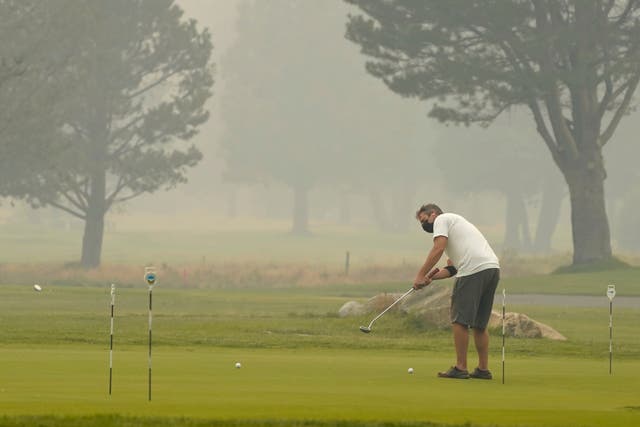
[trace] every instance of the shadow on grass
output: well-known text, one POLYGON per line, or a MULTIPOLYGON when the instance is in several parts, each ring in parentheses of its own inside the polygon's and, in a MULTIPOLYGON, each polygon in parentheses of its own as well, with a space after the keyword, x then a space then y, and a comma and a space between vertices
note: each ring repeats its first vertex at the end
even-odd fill
MULTIPOLYGON (((127 417, 116 415, 101 415, 74 417, 48 416, 28 416, 0 417, 0 425, 8 427, 100 427, 170 427, 288 427, 432 427, 444 427, 444 424, 425 422, 389 422, 338 420, 227 420, 167 417, 127 417)), ((446 427, 474 427, 470 424, 446 424, 446 427)))
POLYGON ((562 266, 554 270, 552 274, 588 273, 604 271, 615 270, 629 269, 634 267, 629 264, 616 257, 611 257, 610 259, 587 264, 562 266))

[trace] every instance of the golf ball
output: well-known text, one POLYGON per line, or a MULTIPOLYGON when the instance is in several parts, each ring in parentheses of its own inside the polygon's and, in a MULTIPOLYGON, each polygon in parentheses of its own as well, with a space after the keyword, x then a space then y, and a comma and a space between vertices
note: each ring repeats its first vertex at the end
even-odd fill
POLYGON ((408 372, 409 374, 413 374, 414 370, 413 368, 408 368, 408 372))
POLYGON ((235 365, 235 367, 239 369, 242 366, 240 362, 236 362, 235 365))
POLYGON ((38 284, 34 284, 33 289, 34 287, 34 290, 38 292, 42 291, 42 287, 38 284))

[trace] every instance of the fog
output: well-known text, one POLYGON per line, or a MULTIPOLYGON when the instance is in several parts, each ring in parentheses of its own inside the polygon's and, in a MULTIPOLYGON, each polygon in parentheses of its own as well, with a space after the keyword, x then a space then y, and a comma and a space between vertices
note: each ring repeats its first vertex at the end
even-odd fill
MULTIPOLYGON (((184 171, 187 182, 141 194, 107 211, 105 232, 189 230, 225 231, 277 230, 285 234, 314 235, 328 229, 363 230, 392 235, 421 232, 413 217, 421 203, 436 202, 446 211, 459 212, 490 233, 497 247, 522 253, 549 254, 571 251, 571 210, 568 186, 538 132, 530 112, 524 107, 507 108, 490 126, 443 124, 427 115, 435 102, 400 96, 367 71, 360 47, 345 37, 348 14, 363 13, 345 2, 212 0, 177 0, 186 17, 196 19, 198 29, 210 31, 213 48, 209 63, 214 67, 212 93, 204 105, 209 115, 189 141, 202 152, 202 160, 184 171)), ((619 252, 632 253, 640 250, 634 231, 640 228, 635 213, 640 204, 636 159, 640 153, 636 139, 638 113, 631 110, 604 151, 606 204, 613 248, 619 252)), ((2 219, 5 224, 82 230, 83 221, 50 206, 34 210, 15 196, 2 203, 2 219)))

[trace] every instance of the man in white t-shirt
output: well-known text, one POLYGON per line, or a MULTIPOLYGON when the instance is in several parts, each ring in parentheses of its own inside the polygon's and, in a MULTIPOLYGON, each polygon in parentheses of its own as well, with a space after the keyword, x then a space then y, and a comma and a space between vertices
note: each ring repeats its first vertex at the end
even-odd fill
POLYGON ((415 279, 413 287, 417 290, 428 285, 433 280, 456 276, 451 302, 451 318, 456 354, 456 364, 446 371, 437 373, 439 377, 464 379, 471 378, 492 379, 488 366, 489 337, 487 327, 493 304, 494 294, 500 278, 499 260, 485 238, 479 230, 462 216, 451 213, 444 213, 436 204, 425 204, 416 213, 416 217, 426 232, 433 233, 433 246, 415 279), (472 329, 479 360, 477 368, 470 374, 467 369, 467 353, 470 327, 472 329), (427 275, 440 259, 444 252, 449 259, 448 265, 430 280, 427 275))

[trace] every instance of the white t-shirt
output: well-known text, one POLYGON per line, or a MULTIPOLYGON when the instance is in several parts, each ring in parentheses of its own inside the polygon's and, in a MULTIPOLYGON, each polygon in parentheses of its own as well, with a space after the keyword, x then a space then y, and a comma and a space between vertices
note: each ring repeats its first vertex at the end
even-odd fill
POLYGON ((445 251, 446 255, 450 258, 458 271, 457 277, 467 276, 490 268, 499 268, 499 260, 483 235, 477 228, 463 217, 459 215, 451 213, 443 213, 436 217, 434 223, 434 238, 440 236, 444 236, 448 238, 447 245, 445 251))

